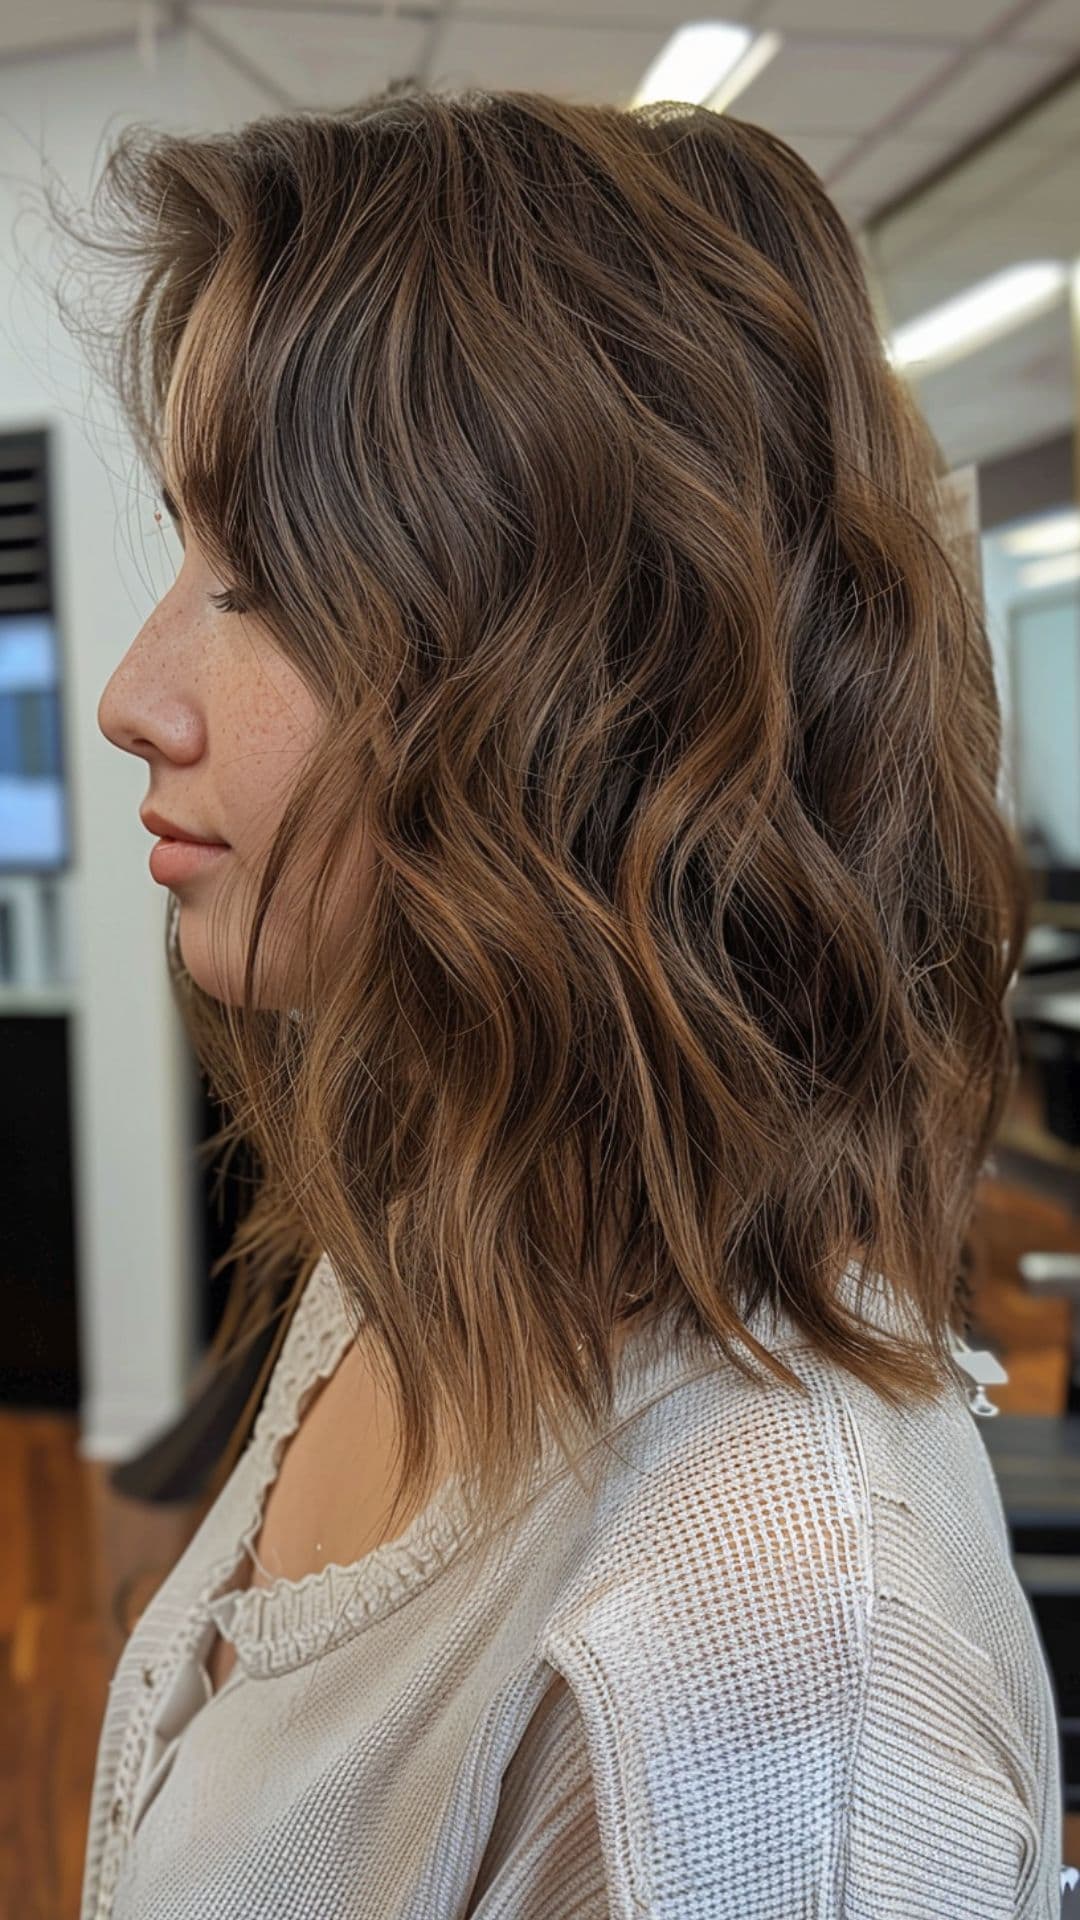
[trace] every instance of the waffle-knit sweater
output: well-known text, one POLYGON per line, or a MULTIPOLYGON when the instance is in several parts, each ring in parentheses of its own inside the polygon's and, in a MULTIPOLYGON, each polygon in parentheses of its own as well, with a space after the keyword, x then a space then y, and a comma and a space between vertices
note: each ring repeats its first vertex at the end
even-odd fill
MULTIPOLYGON (((748 1380, 700 1344, 676 1343, 663 1322, 634 1331, 616 1359, 616 1400, 593 1479, 572 1472, 546 1437, 524 1506, 495 1544, 467 1539, 458 1481, 447 1480, 405 1532, 346 1568, 331 1563, 299 1580, 236 1589, 287 1439, 353 1339, 338 1280, 324 1255, 297 1306, 247 1446, 218 1497, 128 1638, 110 1686, 95 1767, 80 1920, 805 1920, 1061 1920, 1061 1767, 1054 1691, 1034 1615, 1013 1567, 1003 1506, 960 1372, 932 1406, 898 1410, 808 1348, 785 1317, 759 1311, 749 1325, 805 1381, 810 1393, 748 1380), (237 1663, 214 1695, 203 1662, 216 1626, 234 1644, 237 1663)), ((901 1324, 897 1296, 875 1275, 859 1307, 881 1324, 901 1324)))

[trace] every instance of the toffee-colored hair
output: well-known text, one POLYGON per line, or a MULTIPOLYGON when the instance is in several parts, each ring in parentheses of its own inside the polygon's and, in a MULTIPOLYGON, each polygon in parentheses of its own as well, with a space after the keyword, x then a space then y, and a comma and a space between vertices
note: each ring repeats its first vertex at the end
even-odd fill
POLYGON ((950 553, 938 496, 942 458, 884 349, 857 246, 813 172, 762 128, 680 102, 626 111, 532 94, 403 90, 336 112, 273 115, 209 136, 128 127, 110 153, 93 198, 104 228, 83 238, 140 275, 105 362, 149 475, 168 484, 211 561, 319 697, 326 733, 290 798, 254 913, 242 1005, 227 1006, 175 971, 187 1030, 227 1124, 213 1144, 242 1141, 258 1165, 257 1194, 229 1249, 237 1273, 227 1343, 265 1323, 274 1276, 296 1272, 293 1301, 322 1251, 381 1348, 401 1413, 400 1499, 412 1511, 431 1493, 438 1430, 488 1515, 510 1512, 537 1446, 540 1418, 604 1420, 611 1408, 613 1323, 636 1309, 737 1367, 799 1387, 797 1375, 744 1331, 745 1314, 774 1302, 813 1346, 898 1405, 936 1395, 948 1373, 975 1190, 1017 1066, 1006 1000, 1027 926, 1029 884, 1018 842, 998 806, 1000 711, 980 608, 950 553), (290 872, 319 872, 303 927, 289 926, 304 992, 298 1019, 253 1000, 260 938, 274 893, 290 872), (889 1336, 840 1302, 836 1281, 855 1253, 923 1314, 926 1341, 889 1336), (372 857, 371 885, 332 954, 320 934, 330 882, 347 889, 360 838, 372 857))

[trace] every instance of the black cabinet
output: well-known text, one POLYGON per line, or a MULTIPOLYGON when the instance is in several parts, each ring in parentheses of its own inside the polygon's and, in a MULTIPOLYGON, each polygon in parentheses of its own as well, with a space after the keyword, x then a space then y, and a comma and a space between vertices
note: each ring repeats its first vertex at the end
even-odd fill
POLYGON ((74 1206, 74 1167, 70 1091, 71 1016, 63 1013, 11 1012, 0 1015, 0 1260, 0 1401, 9 1406, 77 1410, 80 1400, 80 1386, 74 1206))

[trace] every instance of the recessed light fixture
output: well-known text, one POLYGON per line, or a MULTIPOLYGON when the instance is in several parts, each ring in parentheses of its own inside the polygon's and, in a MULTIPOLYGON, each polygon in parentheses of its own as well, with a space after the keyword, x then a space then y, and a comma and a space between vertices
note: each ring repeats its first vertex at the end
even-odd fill
POLYGON ((1063 261, 1042 261, 1019 264, 993 275, 893 332, 888 355, 897 367, 937 367, 965 355, 1053 306, 1067 288, 1068 270, 1063 261))
POLYGON ((1030 556, 1053 555, 1080 549, 1080 509, 1069 509, 1051 514, 1046 514, 1001 534, 999 538, 1002 550, 1012 555, 1026 557, 1030 556))
POLYGON ((1080 580, 1080 550, 1069 553, 1058 554, 1051 557, 1029 561, 1018 570, 1019 583, 1026 588, 1039 589, 1067 583, 1074 580, 1080 580))
POLYGON ((726 22, 705 20, 685 23, 670 36, 647 71, 630 105, 637 106, 654 101, 683 100, 705 105, 717 112, 723 111, 762 70, 781 45, 781 35, 771 31, 756 35, 751 28, 726 22))

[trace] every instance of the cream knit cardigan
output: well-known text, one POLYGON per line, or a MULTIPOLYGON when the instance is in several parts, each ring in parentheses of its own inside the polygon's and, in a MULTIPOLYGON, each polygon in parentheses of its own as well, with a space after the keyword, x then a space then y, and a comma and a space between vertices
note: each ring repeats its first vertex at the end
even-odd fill
MULTIPOLYGON (((110 1687, 93 1787, 80 1920, 811 1920, 1060 1920, 1061 1802, 1056 1702, 1035 1619, 1015 1573, 998 1490, 973 1410, 987 1409, 959 1374, 933 1406, 898 1411, 802 1345, 786 1319, 751 1323, 805 1380, 809 1394, 747 1382, 699 1346, 678 1345, 659 1328, 638 1330, 619 1355, 614 1414, 594 1481, 584 1484, 546 1442, 524 1509, 495 1545, 467 1542, 458 1482, 448 1481, 404 1534, 350 1566, 229 1592, 242 1555, 252 1549, 281 1454, 319 1380, 328 1377, 352 1339, 335 1273, 324 1256, 297 1307, 247 1448, 196 1534, 130 1634, 110 1687), (215 1627, 234 1641, 238 1659, 225 1689, 211 1697, 203 1659, 215 1627)), ((895 1323, 898 1303, 876 1276, 862 1310, 895 1323)))

